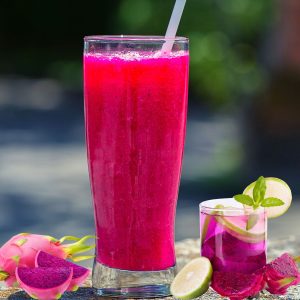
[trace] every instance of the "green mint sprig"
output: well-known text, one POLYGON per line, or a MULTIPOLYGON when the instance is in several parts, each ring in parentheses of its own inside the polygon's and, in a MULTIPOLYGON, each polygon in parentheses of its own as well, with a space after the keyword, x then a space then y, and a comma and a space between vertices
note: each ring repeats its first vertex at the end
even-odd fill
POLYGON ((266 182, 264 177, 260 176, 256 181, 253 191, 253 193, 252 197, 248 195, 240 194, 234 196, 233 198, 237 201, 243 204, 248 206, 252 206, 254 210, 260 207, 271 207, 280 206, 284 204, 284 202, 280 199, 275 197, 271 197, 265 198, 266 190, 266 182))

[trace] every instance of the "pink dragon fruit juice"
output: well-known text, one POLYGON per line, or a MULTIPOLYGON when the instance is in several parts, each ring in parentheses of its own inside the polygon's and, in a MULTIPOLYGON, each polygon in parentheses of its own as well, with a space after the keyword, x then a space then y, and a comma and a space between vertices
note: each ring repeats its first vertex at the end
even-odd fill
MULTIPOLYGON (((162 54, 159 50, 137 49, 128 50, 125 43, 121 43, 116 46, 111 42, 110 48, 99 46, 95 43, 86 50, 84 56, 84 79, 86 135, 89 169, 94 205, 97 240, 96 260, 101 264, 116 269, 136 271, 152 271, 163 270, 175 266, 174 235, 174 226, 177 196, 179 184, 184 143, 186 121, 189 53, 178 46, 178 51, 162 54)), ((134 44, 139 44, 138 37, 134 44)))
POLYGON ((237 202, 233 199, 221 199, 202 202, 200 205, 200 223, 201 245, 201 255, 209 258, 215 271, 232 272, 237 272, 249 274, 265 266, 266 262, 266 247, 267 243, 266 236, 266 231, 267 219, 264 209, 259 209, 255 211, 249 209, 245 209, 237 202))

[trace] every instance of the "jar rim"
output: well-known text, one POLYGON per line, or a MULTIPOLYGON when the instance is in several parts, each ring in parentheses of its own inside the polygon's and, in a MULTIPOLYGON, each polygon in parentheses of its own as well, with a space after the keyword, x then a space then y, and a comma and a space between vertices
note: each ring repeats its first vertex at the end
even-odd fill
MULTIPOLYGON (((241 215, 248 215, 254 212, 253 208, 251 207, 246 207, 242 204, 238 202, 233 198, 222 198, 218 199, 213 199, 204 201, 199 204, 200 210, 200 212, 206 212, 210 214, 221 214, 226 215, 230 214, 230 215, 234 214, 241 215)), ((257 214, 265 212, 265 208, 261 207, 260 207, 255 210, 257 214)))
POLYGON ((90 42, 94 41, 97 42, 101 41, 106 42, 121 42, 119 41, 125 42, 123 41, 130 42, 163 42, 167 41, 182 42, 188 42, 189 40, 187 37, 177 36, 174 38, 167 38, 164 36, 158 36, 152 35, 154 36, 148 35, 90 35, 84 37, 84 41, 86 42, 90 42))

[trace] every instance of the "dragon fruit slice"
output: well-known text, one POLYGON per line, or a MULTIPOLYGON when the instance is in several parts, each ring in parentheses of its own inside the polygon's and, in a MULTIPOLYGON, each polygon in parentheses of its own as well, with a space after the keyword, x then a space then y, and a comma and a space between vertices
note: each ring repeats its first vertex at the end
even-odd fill
POLYGON ((76 291, 81 284, 82 283, 83 283, 90 273, 91 272, 87 269, 81 266, 75 264, 63 259, 54 256, 47 253, 43 251, 39 251, 36 257, 36 259, 35 263, 36 267, 69 267, 73 268, 73 274, 71 282, 67 290, 68 291, 76 291))
POLYGON ((223 272, 215 271, 213 274, 212 284, 212 288, 218 293, 222 296, 228 297, 232 300, 240 300, 244 299, 248 297, 254 296, 262 290, 264 286, 263 271, 259 271, 255 273, 251 274, 246 274, 234 272, 223 272))
POLYGON ((15 235, 0 248, 0 280, 4 280, 7 286, 18 286, 15 275, 15 271, 16 267, 35 267, 35 258, 38 251, 42 250, 50 254, 60 258, 69 258, 74 261, 78 261, 91 258, 94 256, 75 256, 75 254, 84 252, 92 249, 96 246, 84 244, 88 239, 95 238, 94 236, 86 236, 81 238, 70 236, 66 236, 60 239, 59 240, 50 236, 26 233, 20 233, 22 234, 15 235), (75 242, 66 245, 62 243, 68 240, 75 242))
POLYGON ((296 263, 292 256, 291 257, 288 253, 284 253, 284 254, 274 260, 270 263, 266 265, 265 270, 265 275, 264 273, 265 280, 268 286, 267 289, 272 294, 284 295, 289 287, 293 285, 297 285, 300 281, 300 274, 296 263))
POLYGON ((273 281, 269 280, 268 283, 267 290, 272 294, 281 295, 285 295, 287 292, 288 287, 292 286, 293 285, 297 285, 298 283, 299 282, 297 278, 293 277, 289 277, 275 281, 273 281))
POLYGON ((273 260, 273 261, 266 265, 266 274, 275 280, 281 279, 289 277, 296 277, 300 274, 299 273, 297 265, 292 256, 287 253, 284 253, 284 254, 277 258, 273 260))
POLYGON ((17 267, 16 270, 16 277, 19 284, 21 288, 25 290, 32 298, 42 300, 50 300, 59 299, 62 295, 67 289, 72 279, 73 269, 64 267, 62 268, 45 268, 41 267, 37 268, 31 268, 17 267))

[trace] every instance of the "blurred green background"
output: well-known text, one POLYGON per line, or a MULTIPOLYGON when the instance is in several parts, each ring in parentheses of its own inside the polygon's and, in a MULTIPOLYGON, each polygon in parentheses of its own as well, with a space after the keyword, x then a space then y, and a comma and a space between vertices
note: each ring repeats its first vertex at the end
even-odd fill
MULTIPOLYGON (((91 1, 87 4, 77 3, 71 4, 67 1, 2 1, 0 24, 1 48, 1 74, 20 74, 33 77, 44 76, 57 79, 64 84, 76 88, 81 88, 82 84, 81 71, 82 67, 80 58, 82 50, 82 39, 84 35, 99 34, 131 34, 164 35, 173 5, 173 1, 149 0, 137 0, 91 1)), ((270 28, 274 13, 274 1, 268 0, 262 1, 240 0, 188 0, 184 14, 178 34, 189 37, 191 41, 190 47, 191 59, 191 92, 196 96, 200 97, 217 108, 225 104, 238 101, 241 94, 250 95, 258 90, 264 83, 266 74, 259 62, 257 47, 270 28)))
MULTIPOLYGON (((0 4, 0 225, 0 243, 16 232, 42 232, 57 236, 67 234, 87 234, 93 232, 93 217, 85 154, 82 83, 82 61, 83 39, 85 35, 112 34, 164 35, 174 4, 174 0, 125 0, 77 2, 64 1, 2 0, 0 4)), ((299 193, 300 139, 300 0, 187 0, 178 35, 190 37, 190 75, 189 106, 186 144, 178 206, 176 239, 198 235, 198 203, 207 199, 232 196, 260 175, 280 177, 290 184, 296 199, 299 193)), ((288 235, 288 228, 284 222, 297 222, 297 208, 290 215, 273 225, 271 230, 279 236, 288 235)))

